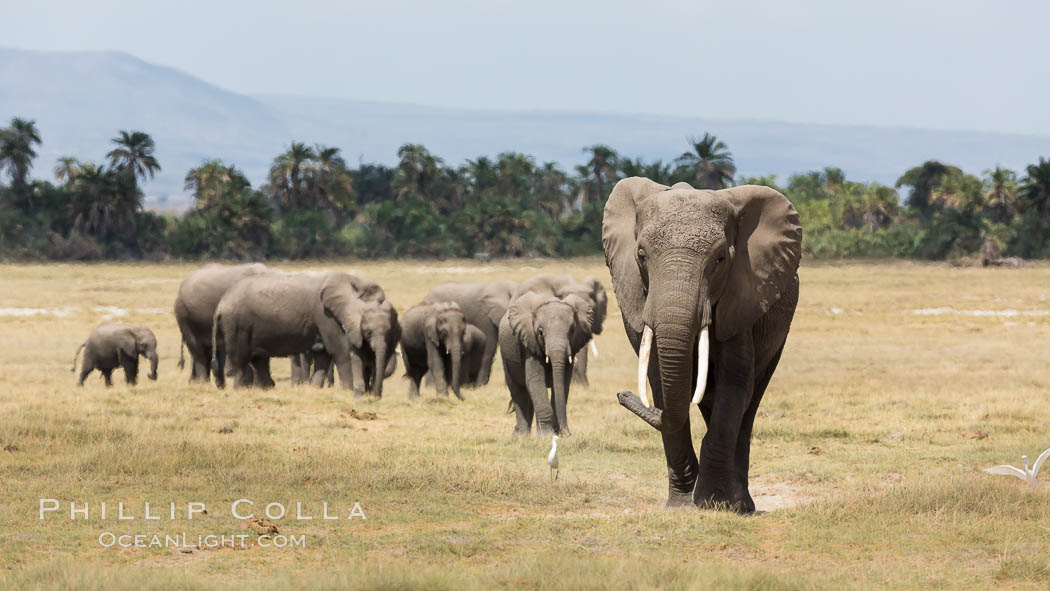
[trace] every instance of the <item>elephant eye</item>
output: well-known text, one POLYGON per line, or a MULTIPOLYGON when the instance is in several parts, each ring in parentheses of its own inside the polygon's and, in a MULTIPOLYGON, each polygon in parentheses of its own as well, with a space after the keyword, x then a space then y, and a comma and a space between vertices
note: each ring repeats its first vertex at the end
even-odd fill
POLYGON ((717 257, 714 264, 718 265, 724 262, 726 258, 727 257, 723 254, 717 257))

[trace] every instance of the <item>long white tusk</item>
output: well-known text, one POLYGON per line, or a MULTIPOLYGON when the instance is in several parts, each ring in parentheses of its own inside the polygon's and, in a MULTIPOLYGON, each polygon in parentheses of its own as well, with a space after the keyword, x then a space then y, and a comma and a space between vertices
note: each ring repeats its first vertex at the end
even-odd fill
POLYGON ((639 396, 644 406, 650 407, 646 391, 646 386, 647 374, 650 356, 653 333, 651 327, 645 326, 643 332, 639 352, 639 362, 637 376, 639 396))
POLYGON ((591 351, 595 358, 599 357, 598 356, 598 350, 595 343, 594 339, 592 338, 591 342, 590 340, 590 345, 591 351))
POLYGON ((696 389, 692 400, 692 404, 698 404, 701 400, 705 392, 708 373, 709 357, 709 329, 706 327, 701 330, 699 339, 698 354, 698 372, 696 389))

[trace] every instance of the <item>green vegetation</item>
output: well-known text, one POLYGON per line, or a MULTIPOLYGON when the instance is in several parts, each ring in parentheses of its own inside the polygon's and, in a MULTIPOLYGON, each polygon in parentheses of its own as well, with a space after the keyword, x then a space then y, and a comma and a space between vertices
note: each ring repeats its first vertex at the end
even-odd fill
POLYGON ((666 184, 685 181, 699 188, 720 188, 747 183, 770 185, 787 194, 803 216, 806 256, 822 258, 899 257, 939 260, 975 259, 984 264, 1001 264, 1005 257, 1050 258, 1050 161, 1042 158, 1019 175, 999 166, 978 177, 948 164, 932 160, 903 172, 895 187, 849 181, 837 167, 794 175, 781 185, 772 177, 738 178, 729 146, 710 134, 688 139, 689 149, 673 162, 649 161, 622 156, 609 146, 598 144, 583 148, 584 162, 572 173, 522 153, 508 152, 452 166, 417 143, 401 146, 396 167, 363 163, 351 169, 335 147, 294 142, 272 162, 266 184, 255 189, 240 170, 215 158, 187 172, 185 188, 194 195, 194 207, 179 218, 143 211, 141 183, 160 170, 151 136, 140 131, 120 131, 105 166, 64 157, 52 169, 57 184, 29 177, 41 138, 34 121, 15 118, 0 133, 0 169, 11 183, 0 187, 0 256, 11 259, 185 258, 256 260, 272 258, 298 259, 353 255, 360 258, 399 257, 530 256, 570 256, 600 253, 601 221, 605 199, 618 179, 641 175, 666 184))

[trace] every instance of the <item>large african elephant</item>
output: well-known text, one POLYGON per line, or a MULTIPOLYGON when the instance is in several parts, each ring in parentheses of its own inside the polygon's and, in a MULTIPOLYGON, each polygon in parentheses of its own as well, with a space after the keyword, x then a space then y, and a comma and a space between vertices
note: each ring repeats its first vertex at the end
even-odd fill
POLYGON ((528 292, 513 300, 501 322, 499 335, 506 382, 511 394, 511 403, 516 415, 515 435, 528 435, 535 415, 538 434, 546 435, 552 432, 564 437, 570 434, 567 419, 567 400, 570 386, 573 358, 586 344, 591 337, 590 328, 593 310, 588 300, 572 294, 563 299, 528 292), (552 392, 548 398, 548 387, 552 392))
POLYGON ((781 193, 763 186, 742 186, 719 191, 697 190, 683 182, 670 187, 637 177, 619 181, 610 195, 604 211, 603 245, 627 335, 639 356, 639 398, 629 391, 617 394, 621 404, 661 432, 669 476, 668 506, 694 504, 705 508, 723 504, 739 512, 754 512, 755 506, 748 489, 749 452, 753 421, 763 394, 779 361, 798 299, 797 270, 801 255, 802 230, 796 209, 781 193), (698 461, 690 436, 689 405, 697 403, 707 426, 698 461), (650 408, 645 393, 646 376, 653 392, 654 408, 650 408))
POLYGON ((481 368, 486 342, 485 336, 480 329, 468 323, 458 305, 451 301, 431 304, 421 303, 405 312, 401 319, 401 351, 410 385, 409 398, 419 397, 419 384, 424 375, 430 370, 438 394, 446 396, 449 385, 457 397, 463 399, 460 389, 462 383, 476 380, 481 368))
POLYGON ((103 323, 96 327, 76 351, 71 371, 75 372, 77 356, 83 348, 82 369, 76 385, 82 386, 86 377, 97 368, 103 376, 107 387, 112 385, 111 373, 116 367, 123 367, 126 383, 132 385, 137 384, 138 366, 138 357, 141 355, 150 361, 149 379, 156 380, 158 366, 157 343, 155 335, 147 326, 119 323, 103 323))
POLYGON ((458 304, 468 322, 482 331, 486 339, 486 344, 482 359, 482 364, 477 378, 471 385, 486 385, 490 378, 491 368, 499 341, 499 324, 506 311, 517 284, 509 281, 480 282, 479 283, 451 282, 441 284, 430 290, 424 299, 424 303, 453 302, 458 304))
POLYGON ((227 355, 238 386, 244 385, 243 377, 249 366, 254 370, 256 383, 265 387, 274 385, 269 373, 269 358, 295 355, 312 350, 316 361, 311 381, 320 387, 331 363, 335 363, 343 388, 353 387, 356 396, 363 396, 366 390, 381 397, 384 372, 375 369, 388 367, 388 353, 392 353, 400 334, 396 312, 379 286, 373 282, 345 273, 302 274, 272 273, 241 280, 223 296, 216 310, 213 333, 214 367, 223 367, 227 355), (319 339, 323 345, 322 351, 313 349, 319 339))
MULTIPOLYGON (((215 310, 221 298, 233 285, 243 278, 271 272, 273 271, 261 263, 231 266, 216 264, 210 264, 189 274, 180 284, 174 308, 177 323, 181 332, 183 341, 190 352, 192 363, 190 381, 209 382, 210 366, 213 355, 212 346, 212 323, 215 310)), ((224 382, 223 371, 219 371, 215 378, 219 384, 224 382)))
MULTIPOLYGON (((589 276, 581 283, 570 275, 544 274, 532 277, 519 285, 513 297, 529 292, 563 298, 573 294, 588 300, 591 304, 594 310, 591 328, 592 335, 601 334, 606 315, 608 298, 604 287, 597 278, 589 276)), ((587 373, 588 355, 585 347, 576 357, 573 374, 573 381, 584 385, 588 384, 587 373)), ((597 349, 592 337, 590 344, 596 354, 597 349)))

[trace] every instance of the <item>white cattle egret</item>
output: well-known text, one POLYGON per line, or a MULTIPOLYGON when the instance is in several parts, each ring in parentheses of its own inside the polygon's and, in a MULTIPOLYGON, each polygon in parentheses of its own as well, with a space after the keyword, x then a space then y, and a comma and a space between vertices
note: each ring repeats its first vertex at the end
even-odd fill
POLYGON ((984 472, 991 474, 1006 475, 1014 476, 1025 481, 1032 486, 1038 488, 1040 484, 1035 480, 1042 465, 1050 456, 1050 447, 1041 453, 1036 460, 1033 466, 1029 469, 1029 464, 1027 456, 1021 456, 1024 463, 1024 470, 1008 465, 1002 465, 984 469, 984 472))
POLYGON ((557 453, 557 443, 559 436, 555 433, 552 437, 552 446, 547 458, 547 463, 550 468, 552 480, 556 480, 558 476, 559 459, 557 453))

